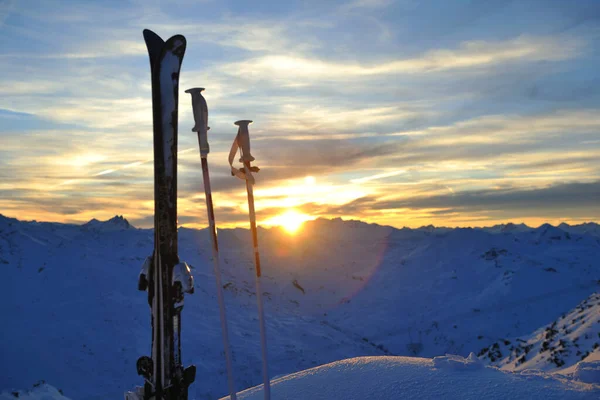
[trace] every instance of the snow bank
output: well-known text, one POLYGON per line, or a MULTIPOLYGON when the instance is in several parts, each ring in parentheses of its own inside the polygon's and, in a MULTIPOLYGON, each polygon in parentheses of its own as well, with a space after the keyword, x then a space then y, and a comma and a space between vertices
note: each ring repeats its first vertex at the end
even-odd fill
POLYGON ((593 361, 591 362, 581 362, 576 365, 573 375, 574 378, 582 382, 589 383, 600 384, 600 361, 593 361))
MULTIPOLYGON (((359 357, 336 362, 285 376, 272 381, 272 397, 279 400, 286 399, 340 399, 351 400, 404 398, 409 399, 522 399, 600 399, 600 386, 571 381, 544 374, 519 374, 500 371, 495 368, 482 366, 474 355, 466 359, 460 356, 448 355, 433 359, 402 357, 359 357)), ((240 400, 259 400, 263 397, 262 385, 238 393, 240 400)))
POLYGON ((59 390, 47 384, 43 383, 38 383, 30 390, 23 391, 19 390, 7 391, 3 391, 0 395, 0 400, 13 400, 18 398, 20 400, 70 400, 70 399, 62 395, 59 390))
POLYGON ((455 355, 450 355, 434 357, 433 362, 434 367, 441 369, 450 370, 473 370, 480 369, 484 368, 484 364, 471 352, 467 358, 455 355))

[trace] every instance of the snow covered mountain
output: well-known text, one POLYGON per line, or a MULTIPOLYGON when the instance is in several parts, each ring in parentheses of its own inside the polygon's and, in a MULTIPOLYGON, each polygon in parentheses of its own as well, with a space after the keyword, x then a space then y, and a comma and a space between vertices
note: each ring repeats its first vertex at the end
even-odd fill
MULTIPOLYGON (((432 358, 449 352, 465 356, 506 338, 523 337, 569 313, 584 299, 600 290, 599 239, 590 223, 584 232, 560 226, 460 229, 440 228, 398 229, 353 221, 318 220, 308 222, 295 237, 277 228, 259 230, 271 376, 277 376, 356 356, 407 355, 432 358)), ((79 225, 20 221, 0 215, 0 264, 5 274, 0 283, 0 299, 4 324, 0 368, 0 389, 25 388, 42 379, 63 390, 67 397, 93 399, 121 398, 123 392, 142 382, 135 372, 135 360, 150 351, 150 322, 146 294, 136 290, 139 268, 153 246, 153 230, 134 228, 122 217, 79 225)), ((194 399, 209 399, 227 393, 215 285, 207 230, 180 229, 180 258, 192 265, 197 291, 187 298, 183 313, 182 344, 184 363, 198 365, 197 381, 189 388, 194 399)), ((236 375, 236 387, 240 390, 261 383, 259 341, 250 234, 246 229, 219 230, 224 284, 236 375)), ((576 358, 565 359, 565 368, 576 358)))
POLYGON ((529 335, 516 338, 500 340, 481 350, 479 354, 480 358, 504 370, 519 371, 527 369, 533 369, 547 371, 560 371, 566 367, 571 367, 581 360, 585 360, 593 353, 600 357, 600 293, 595 293, 567 313, 563 314, 553 322, 529 335))
POLYGON ((86 230, 107 232, 128 229, 133 229, 133 226, 122 216, 117 215, 109 220, 105 221, 100 221, 94 218, 81 226, 86 230))
POLYGON ((593 223, 585 223, 577 225, 570 225, 562 223, 557 227, 571 233, 586 234, 592 235, 600 238, 600 225, 593 223))

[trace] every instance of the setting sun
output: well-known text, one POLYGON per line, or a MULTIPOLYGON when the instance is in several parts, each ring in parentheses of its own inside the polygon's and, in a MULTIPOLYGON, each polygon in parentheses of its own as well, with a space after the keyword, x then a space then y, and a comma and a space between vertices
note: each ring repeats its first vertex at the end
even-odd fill
POLYGON ((311 176, 307 176, 304 178, 304 182, 305 184, 310 186, 315 185, 316 181, 315 177, 311 176))
POLYGON ((299 212, 295 210, 289 210, 281 214, 276 216, 269 219, 265 224, 276 226, 280 226, 289 233, 292 234, 296 233, 298 231, 305 221, 313 219, 308 215, 299 212))

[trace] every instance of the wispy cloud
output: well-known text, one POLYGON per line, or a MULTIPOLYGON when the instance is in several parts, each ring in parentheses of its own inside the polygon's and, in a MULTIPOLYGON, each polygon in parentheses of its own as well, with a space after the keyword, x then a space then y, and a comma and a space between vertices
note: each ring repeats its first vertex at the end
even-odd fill
POLYGON ((21 81, 3 82, 2 86, 0 86, 0 94, 5 96, 29 94, 35 93, 36 94, 47 94, 54 93, 60 89, 62 85, 58 82, 44 81, 29 80, 27 81, 21 81))
POLYGON ((392 0, 354 0, 348 2, 339 7, 343 10, 368 9, 379 8, 383 8, 389 6, 392 2, 392 0))
POLYGON ((381 179, 392 177, 403 174, 407 172, 406 170, 392 170, 394 171, 384 172, 380 173, 360 178, 358 178, 350 180, 350 182, 358 184, 362 184, 363 183, 381 179))
POLYGON ((152 140, 149 65, 140 29, 150 27, 165 36, 181 32, 189 39, 180 82, 179 199, 180 221, 204 224, 202 185, 189 99, 183 89, 205 85, 210 112, 211 169, 219 222, 232 225, 246 221, 243 184, 230 176, 226 158, 235 130, 233 120, 252 118, 253 153, 262 169, 257 178, 257 209, 262 221, 293 207, 311 215, 354 217, 390 224, 413 226, 433 222, 458 224, 505 219, 512 216, 557 217, 561 203, 573 218, 595 217, 591 204, 579 197, 595 194, 584 189, 600 179, 600 143, 595 139, 600 129, 599 75, 593 67, 599 46, 597 31, 587 22, 567 31, 563 27, 582 18, 572 5, 546 18, 527 13, 509 4, 494 7, 366 0, 337 4, 290 5, 285 13, 277 7, 261 10, 217 2, 171 4, 143 1, 119 4, 80 2, 77 6, 53 0, 37 5, 27 1, 2 3, 0 10, 0 110, 0 179, 0 211, 26 218, 78 221, 123 212, 143 227, 152 224, 152 140), (547 194, 550 199, 537 209, 518 205, 547 194), (580 194, 569 200, 557 200, 568 188, 580 194), (439 7, 450 16, 444 23, 435 16, 439 7), (514 23, 508 28, 497 20, 509 16, 514 23), (304 179, 308 174, 316 179, 311 186, 304 179))
POLYGON ((300 79, 319 80, 324 79, 343 80, 353 77, 367 77, 377 75, 429 73, 457 69, 477 68, 510 62, 558 61, 575 57, 584 49, 585 41, 572 37, 544 37, 520 36, 506 41, 470 41, 461 43, 457 49, 438 49, 429 51, 415 58, 391 60, 371 65, 325 61, 285 55, 270 55, 225 65, 221 69, 230 74, 241 74, 255 80, 268 79, 300 79))

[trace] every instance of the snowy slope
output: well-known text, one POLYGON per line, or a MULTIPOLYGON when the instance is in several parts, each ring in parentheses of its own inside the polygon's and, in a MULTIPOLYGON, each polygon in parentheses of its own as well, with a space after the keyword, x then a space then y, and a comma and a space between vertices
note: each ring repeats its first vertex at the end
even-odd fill
POLYGON ((593 223, 585 223, 577 225, 569 225, 565 223, 561 223, 558 227, 566 231, 571 233, 584 234, 588 234, 593 236, 600 237, 600 225, 593 223))
MULTIPOLYGON (((259 229, 271 376, 286 374, 354 356, 399 355, 439 356, 448 352, 465 356, 501 339, 527 335, 568 312, 599 288, 600 270, 597 259, 600 239, 588 233, 580 234, 549 226, 500 230, 434 228, 400 229, 337 219, 309 221, 295 237, 276 229, 259 229)), ((135 360, 141 355, 148 355, 150 348, 150 322, 146 293, 136 291, 139 268, 153 246, 153 230, 133 228, 122 218, 76 225, 19 221, 0 216, 0 266, 6 272, 0 283, 1 310, 5 324, 0 352, 0 389, 25 388, 42 379, 63 390, 68 397, 92 399, 120 398, 123 392, 142 382, 135 372, 135 360)), ((215 288, 207 230, 180 230, 180 257, 191 265, 196 281, 196 292, 187 298, 183 313, 182 344, 184 363, 198 366, 198 379, 191 388, 194 399, 214 398, 227 393, 215 288)), ((246 229, 219 230, 223 275, 238 390, 261 383, 258 328, 250 235, 246 229)))
MULTIPOLYGON (((272 384, 272 396, 278 400, 329 399, 361 400, 366 399, 458 399, 462 400, 497 399, 597 399, 600 395, 600 386, 587 384, 549 376, 532 374, 527 375, 502 372, 494 368, 487 368, 476 362, 476 358, 466 359, 459 356, 444 356, 431 359, 411 357, 361 357, 336 362, 275 379, 272 384)), ((262 387, 258 386, 239 393, 240 400, 259 400, 263 398, 262 387)))
POLYGON ((3 391, 0 395, 0 400, 13 400, 17 398, 20 400, 70 400, 69 398, 62 395, 61 390, 55 388, 41 381, 42 382, 35 383, 31 389, 27 390, 21 390, 3 391))
MULTIPOLYGON (((552 230, 543 227, 523 232, 494 234, 471 229, 456 229, 439 233, 408 230, 395 230, 363 251, 360 257, 352 257, 343 270, 351 277, 362 279, 366 282, 355 294, 350 294, 351 301, 336 308, 329 315, 328 322, 353 331, 375 343, 381 344, 393 354, 409 354, 430 357, 448 352, 464 355, 502 337, 528 333, 550 322, 562 312, 566 312, 598 288, 600 270, 596 256, 600 245, 597 239, 588 235, 569 235, 557 229, 552 230), (357 324, 357 315, 361 322, 357 324)), ((360 246, 350 242, 346 245, 361 253, 360 246)))
POLYGON ((534 369, 548 371, 558 371, 566 366, 572 366, 581 360, 586 361, 594 353, 600 354, 600 294, 595 293, 570 312, 562 315, 557 320, 527 336, 500 340, 481 350, 479 354, 480 358, 505 370, 519 371, 526 369, 534 369))

